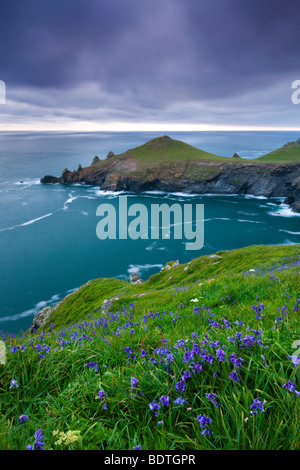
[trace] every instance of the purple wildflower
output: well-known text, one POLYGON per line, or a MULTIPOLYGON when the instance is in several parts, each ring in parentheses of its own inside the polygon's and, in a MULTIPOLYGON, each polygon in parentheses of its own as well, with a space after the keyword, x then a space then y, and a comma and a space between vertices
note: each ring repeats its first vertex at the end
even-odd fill
POLYGON ((265 400, 263 403, 257 398, 255 398, 253 403, 254 404, 250 405, 250 409, 254 411, 251 411, 250 413, 251 415, 256 414, 257 414, 257 410, 264 411, 262 412, 266 411, 264 409, 265 400))
POLYGON ((22 423, 27 420, 29 420, 28 416, 24 414, 22 414, 19 418, 20 422, 22 423))
POLYGON ((211 436, 212 434, 211 430, 208 426, 211 422, 211 418, 208 417, 204 415, 199 415, 198 414, 197 419, 200 425, 203 429, 202 434, 205 436, 211 436))
POLYGON ((131 386, 132 386, 131 390, 132 390, 137 387, 139 380, 134 377, 131 377, 131 386))
POLYGON ((140 356, 141 357, 145 357, 149 354, 143 349, 141 349, 140 356))
POLYGON ((95 371, 96 372, 97 372, 99 367, 97 363, 95 362, 90 362, 84 365, 89 368, 93 368, 95 371))
POLYGON ((43 446, 46 444, 41 441, 41 439, 45 436, 41 433, 43 432, 41 428, 36 431, 35 434, 35 441, 34 446, 32 446, 29 444, 27 445, 27 449, 32 450, 43 450, 43 446))
POLYGON ((163 406, 169 406, 170 400, 171 399, 167 396, 161 396, 160 399, 159 399, 163 406))
POLYGON ((206 393, 206 395, 207 399, 211 401, 214 405, 216 407, 220 406, 219 405, 217 401, 216 402, 217 396, 215 393, 206 393))
POLYGON ((221 348, 220 348, 216 351, 216 355, 220 362, 224 362, 225 364, 225 353, 223 349, 221 348))
POLYGON ((184 404, 186 400, 182 397, 178 397, 178 398, 174 400, 174 404, 178 405, 182 405, 184 404))
POLYGON ((294 382, 290 381, 289 381, 282 386, 283 389, 287 388, 290 392, 295 392, 296 396, 299 396, 299 393, 296 389, 296 384, 294 382))
POLYGON ((238 382, 240 382, 240 379, 236 373, 234 369, 230 374, 229 377, 230 378, 235 381, 238 382))
POLYGON ((149 404, 149 406, 151 410, 151 411, 156 412, 160 409, 160 407, 159 403, 155 400, 153 400, 153 402, 149 404))
POLYGON ((100 399, 105 398, 107 395, 107 393, 106 393, 102 390, 101 389, 98 393, 100 399))
POLYGON ((177 392, 182 392, 186 390, 186 386, 184 382, 185 381, 180 381, 177 383, 176 384, 175 388, 177 392))

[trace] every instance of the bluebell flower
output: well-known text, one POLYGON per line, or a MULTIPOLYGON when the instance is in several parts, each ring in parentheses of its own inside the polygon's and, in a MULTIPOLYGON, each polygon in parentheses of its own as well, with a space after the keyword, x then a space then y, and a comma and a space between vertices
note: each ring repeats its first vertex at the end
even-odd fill
POLYGON ((232 363, 233 363, 235 367, 240 368, 242 364, 244 361, 245 360, 240 357, 236 357, 238 356, 234 353, 232 353, 229 358, 232 363))
POLYGON ((98 393, 100 399, 105 398, 107 395, 107 393, 106 393, 102 390, 101 389, 98 393))
POLYGON ((287 388, 290 392, 295 392, 296 396, 299 396, 299 393, 296 389, 296 384, 294 382, 290 381, 289 381, 282 386, 283 389, 287 388))
POLYGON ((19 418, 20 422, 22 423, 27 420, 29 420, 28 416, 24 414, 22 414, 19 418))
POLYGON ((176 384, 175 388, 177 392, 182 392, 186 390, 186 386, 184 382, 185 381, 180 381, 177 383, 176 384))
POLYGON ((18 384, 16 380, 11 380, 10 384, 10 388, 14 387, 18 387, 18 384))
POLYGON ((198 422, 199 420, 200 426, 204 428, 206 425, 211 423, 211 418, 208 417, 204 415, 198 415, 197 418, 198 422))
POLYGON ((169 406, 170 400, 171 399, 167 396, 161 396, 160 399, 159 399, 162 404, 162 405, 167 406, 169 406))
POLYGON ((98 371, 99 367, 97 363, 95 362, 90 362, 84 365, 89 368, 93 368, 95 371, 96 372, 98 371))
POLYGON ((183 381, 187 380, 185 379, 191 377, 191 375, 190 371, 186 370, 183 372, 182 378, 181 376, 182 381, 183 381))
POLYGON ((132 390, 137 387, 139 380, 134 377, 131 377, 131 386, 132 386, 131 390, 132 390))
POLYGON ((234 369, 230 374, 229 377, 230 378, 235 381, 238 382, 240 382, 240 379, 236 373, 234 369))
POLYGON ((201 373, 203 368, 202 364, 199 362, 196 364, 195 363, 194 370, 195 370, 199 373, 201 373))
POLYGON ((149 354, 143 349, 141 349, 140 356, 141 357, 145 357, 149 354))
POLYGON ((257 410, 263 411, 263 412, 265 411, 264 407, 265 401, 263 403, 257 398, 255 398, 253 403, 254 404, 250 405, 250 409, 253 410, 249 413, 252 414, 250 415, 257 414, 257 410))
POLYGON ((202 433, 205 436, 212 436, 212 432, 208 425, 211 423, 211 418, 208 417, 204 415, 200 415, 196 417, 201 427, 203 428, 202 433))
POLYGON ((186 399, 182 397, 178 397, 178 398, 174 400, 174 404, 179 405, 183 405, 185 403, 186 399))
POLYGON ((214 405, 216 407, 220 406, 219 405, 217 401, 216 402, 217 398, 217 395, 214 393, 206 393, 206 395, 207 399, 211 401, 214 405))
POLYGON ((221 348, 220 348, 216 351, 216 355, 220 362, 224 362, 225 364, 225 353, 223 349, 221 348))
POLYGON ((43 432, 41 428, 36 431, 35 434, 35 441, 34 446, 31 446, 29 443, 26 448, 30 450, 43 450, 43 446, 46 444, 41 441, 41 439, 45 436, 41 433, 43 432))
POLYGON ((149 409, 150 407, 151 411, 155 412, 159 410, 160 408, 160 407, 159 403, 155 400, 153 400, 153 402, 149 404, 149 409))
POLYGON ((141 445, 140 444, 132 448, 134 450, 142 450, 141 445))

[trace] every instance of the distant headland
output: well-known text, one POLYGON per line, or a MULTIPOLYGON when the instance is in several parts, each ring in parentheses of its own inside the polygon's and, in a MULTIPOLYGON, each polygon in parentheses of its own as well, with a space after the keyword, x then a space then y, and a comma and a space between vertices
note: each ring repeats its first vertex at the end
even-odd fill
POLYGON ((166 135, 151 140, 136 148, 128 150, 124 154, 115 155, 111 150, 105 159, 95 156, 90 166, 82 168, 79 163, 77 170, 72 171, 65 169, 60 177, 47 175, 41 178, 41 183, 48 184, 58 183, 63 184, 81 183, 98 186, 103 190, 119 191, 123 190, 135 193, 154 190, 169 192, 176 192, 183 191, 189 193, 208 194, 250 194, 255 196, 276 197, 284 197, 286 202, 296 212, 300 212, 300 139, 295 142, 288 143, 279 149, 253 160, 242 158, 235 153, 232 158, 211 154, 180 141, 172 139, 166 135))

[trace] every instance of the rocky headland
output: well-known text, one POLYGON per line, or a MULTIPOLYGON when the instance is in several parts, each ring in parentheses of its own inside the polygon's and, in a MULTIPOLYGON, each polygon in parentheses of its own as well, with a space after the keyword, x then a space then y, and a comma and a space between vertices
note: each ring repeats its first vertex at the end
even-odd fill
POLYGON ((130 150, 120 155, 115 155, 111 152, 104 161, 95 157, 91 165, 83 168, 79 165, 77 170, 72 171, 65 169, 60 177, 46 175, 40 181, 46 184, 58 183, 63 184, 79 183, 98 186, 103 190, 118 191, 128 191, 136 193, 152 190, 170 192, 182 192, 204 194, 247 194, 256 196, 275 197, 285 197, 285 203, 290 205, 295 212, 300 212, 300 161, 266 161, 237 158, 235 154, 232 158, 215 156, 194 148, 182 142, 171 139, 166 135, 152 140, 140 147, 130 150))

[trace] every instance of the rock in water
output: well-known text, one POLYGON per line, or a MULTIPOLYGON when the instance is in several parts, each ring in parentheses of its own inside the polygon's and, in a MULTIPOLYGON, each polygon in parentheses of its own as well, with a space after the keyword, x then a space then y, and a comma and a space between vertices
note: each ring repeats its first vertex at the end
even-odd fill
POLYGON ((50 184, 59 183, 60 181, 60 179, 54 176, 48 175, 44 176, 44 177, 40 179, 40 182, 44 184, 50 184))

